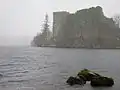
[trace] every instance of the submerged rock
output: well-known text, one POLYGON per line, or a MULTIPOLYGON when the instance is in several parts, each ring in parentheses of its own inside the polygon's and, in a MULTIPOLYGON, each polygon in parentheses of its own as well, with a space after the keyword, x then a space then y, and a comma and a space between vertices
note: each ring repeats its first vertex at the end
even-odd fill
POLYGON ((96 86, 113 86, 114 84, 114 80, 112 78, 104 77, 98 77, 100 78, 95 78, 91 80, 91 86, 95 87, 96 86))
POLYGON ((71 86, 76 84, 83 85, 87 82, 85 81, 81 78, 74 77, 70 76, 66 82, 70 85, 71 85, 71 86))

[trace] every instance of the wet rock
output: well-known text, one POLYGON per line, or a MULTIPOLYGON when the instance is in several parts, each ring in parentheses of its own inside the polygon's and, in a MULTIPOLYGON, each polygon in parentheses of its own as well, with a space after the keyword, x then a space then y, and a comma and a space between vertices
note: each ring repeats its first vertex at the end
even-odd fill
POLYGON ((73 86, 71 85, 77 84, 82 85, 86 84, 86 81, 90 81, 91 86, 95 87, 100 86, 113 86, 114 84, 114 80, 111 78, 105 77, 97 73, 91 71, 87 69, 84 69, 82 70, 78 73, 76 77, 72 77, 72 76, 67 79, 69 80, 65 81, 70 85, 73 86))
POLYGON ((96 87, 99 86, 113 86, 114 84, 114 80, 112 78, 104 77, 98 77, 100 78, 95 78, 91 80, 91 86, 95 87, 96 85, 96 87))
POLYGON ((77 84, 82 85, 83 85, 87 82, 83 80, 83 79, 75 77, 70 76, 66 82, 67 83, 72 86, 73 85, 77 84))
POLYGON ((102 76, 98 74, 87 69, 84 69, 80 71, 77 75, 79 77, 83 76, 84 77, 86 81, 91 81, 92 79, 92 78, 96 77, 100 77, 102 76))
POLYGON ((86 78, 84 76, 80 75, 79 74, 79 78, 83 81, 83 84, 86 84, 86 78))

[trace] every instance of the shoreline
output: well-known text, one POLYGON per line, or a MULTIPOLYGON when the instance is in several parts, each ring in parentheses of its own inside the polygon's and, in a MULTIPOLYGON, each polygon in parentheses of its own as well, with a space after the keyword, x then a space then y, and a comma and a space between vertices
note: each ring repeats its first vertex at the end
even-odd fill
MULTIPOLYGON (((54 48, 59 48, 72 49, 118 49, 119 51, 120 48, 92 48, 80 47, 62 47, 50 46, 39 46, 37 47, 41 47, 54 48)), ((34 47, 33 45, 32 47, 34 47)))

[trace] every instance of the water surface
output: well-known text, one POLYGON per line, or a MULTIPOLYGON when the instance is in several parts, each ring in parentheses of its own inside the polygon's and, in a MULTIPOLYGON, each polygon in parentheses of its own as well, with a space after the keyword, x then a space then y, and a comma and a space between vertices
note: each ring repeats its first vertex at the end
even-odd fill
POLYGON ((120 50, 113 50, 115 49, 107 50, 100 49, 102 50, 92 49, 70 49, 50 48, 42 48, 24 47, 0 47, 0 90, 119 90, 120 88, 120 59, 120 50), (106 76, 113 77, 115 80, 115 84, 113 87, 107 88, 102 87, 100 88, 95 88, 91 87, 89 83, 83 86, 76 85, 71 87, 65 83, 68 77, 71 76, 75 76, 79 70, 84 69, 82 68, 87 68, 94 71, 106 76))

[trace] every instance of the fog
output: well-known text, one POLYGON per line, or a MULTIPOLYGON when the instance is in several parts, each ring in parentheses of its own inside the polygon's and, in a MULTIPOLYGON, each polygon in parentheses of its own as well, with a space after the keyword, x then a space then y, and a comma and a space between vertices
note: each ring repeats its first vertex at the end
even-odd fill
MULTIPOLYGON (((80 9, 87 8, 94 6, 99 6, 103 7, 104 12, 106 16, 111 17, 115 15, 116 14, 120 13, 120 10, 119 12, 120 4, 119 6, 120 1, 118 0, 81 0, 0 0, 0 45, 29 45, 33 37, 40 31, 41 26, 42 22, 43 24, 44 16, 47 12, 49 16, 49 22, 51 26, 52 24, 52 12, 57 11, 64 11, 75 12, 75 11, 80 9)), ((53 29, 51 28, 50 28, 51 30, 53 29)))
POLYGON ((0 36, 0 46, 26 46, 30 45, 30 43, 33 37, 31 36, 0 36))

